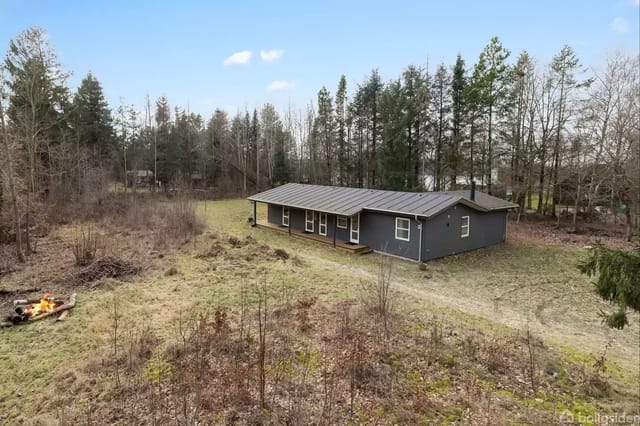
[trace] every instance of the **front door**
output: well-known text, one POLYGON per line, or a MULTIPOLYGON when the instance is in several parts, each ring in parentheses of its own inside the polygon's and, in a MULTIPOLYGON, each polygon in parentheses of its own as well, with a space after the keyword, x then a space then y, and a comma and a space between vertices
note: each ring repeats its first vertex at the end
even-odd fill
POLYGON ((320 213, 319 216, 319 234, 325 236, 327 235, 327 214, 325 213, 320 213))
POLYGON ((350 242, 352 243, 359 244, 359 214, 358 214, 351 217, 350 238, 350 242))

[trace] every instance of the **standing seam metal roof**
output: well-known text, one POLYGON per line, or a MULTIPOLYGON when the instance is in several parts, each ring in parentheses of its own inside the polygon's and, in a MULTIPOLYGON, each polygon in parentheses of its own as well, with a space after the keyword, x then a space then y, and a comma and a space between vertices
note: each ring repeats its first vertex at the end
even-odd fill
POLYGON ((471 201, 469 191, 425 192, 406 192, 344 187, 290 183, 247 197, 252 201, 270 203, 346 216, 351 216, 365 210, 380 211, 427 217, 432 217, 454 204, 461 203, 480 211, 504 210, 514 208, 518 205, 496 197, 477 191, 475 201, 471 201))

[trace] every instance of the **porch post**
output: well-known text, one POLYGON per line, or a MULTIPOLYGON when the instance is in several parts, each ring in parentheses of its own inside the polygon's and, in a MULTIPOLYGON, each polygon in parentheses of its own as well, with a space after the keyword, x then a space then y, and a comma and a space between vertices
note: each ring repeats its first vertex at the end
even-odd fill
POLYGON ((257 203, 255 200, 253 203, 253 222, 252 227, 255 227, 257 224, 257 203))
POLYGON ((335 249, 336 245, 337 221, 337 216, 334 216, 333 233, 333 246, 335 249))
POLYGON ((292 220, 292 211, 290 207, 288 207, 289 211, 289 217, 288 232, 289 236, 291 236, 292 220))

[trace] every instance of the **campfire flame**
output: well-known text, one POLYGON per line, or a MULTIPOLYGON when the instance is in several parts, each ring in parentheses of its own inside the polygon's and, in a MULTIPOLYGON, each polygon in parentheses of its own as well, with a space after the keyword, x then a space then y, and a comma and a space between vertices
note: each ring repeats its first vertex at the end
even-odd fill
POLYGON ((54 299, 53 295, 49 293, 44 294, 39 303, 34 303, 30 305, 26 308, 24 312, 25 316, 31 317, 43 313, 52 311, 59 305, 54 299))

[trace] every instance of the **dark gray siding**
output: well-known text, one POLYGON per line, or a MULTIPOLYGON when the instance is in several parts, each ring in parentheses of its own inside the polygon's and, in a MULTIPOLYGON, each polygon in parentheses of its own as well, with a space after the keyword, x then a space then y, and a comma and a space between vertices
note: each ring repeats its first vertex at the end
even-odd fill
MULTIPOLYGON (((506 219, 507 215, 505 211, 491 212, 479 212, 458 203, 430 219, 421 218, 418 222, 415 217, 367 211, 360 214, 360 236, 359 243, 378 251, 414 260, 424 261, 480 248, 506 241, 506 219), (395 217, 403 217, 410 220, 410 241, 396 240, 395 235, 395 217), (462 216, 470 216, 470 233, 468 237, 461 237, 462 216), (422 252, 420 257, 420 236, 419 223, 423 223, 423 243, 422 252)), ((305 230, 305 210, 290 208, 290 223, 293 229, 305 230)), ((281 226, 282 218, 282 206, 268 204, 268 222, 281 226)), ((336 241, 349 241, 350 223, 349 217, 348 229, 337 228, 336 241)), ((327 214, 327 237, 332 239, 336 216, 327 214)), ((314 211, 314 233, 319 235, 319 213, 314 211)))
POLYGON ((364 244, 374 250, 415 260, 419 259, 420 233, 418 227, 418 223, 414 217, 403 215, 394 215, 377 212, 363 212, 360 216, 360 244, 364 244), (395 238, 395 234, 396 216, 410 219, 410 233, 409 237, 410 241, 399 240, 395 238))
POLYGON ((269 204, 268 207, 267 217, 269 223, 280 225, 282 224, 282 206, 278 205, 269 204))
POLYGON ((506 219, 507 215, 505 211, 491 212, 479 212, 460 204, 449 208, 436 216, 427 220, 423 235, 424 242, 423 249, 423 260, 428 260, 476 249, 506 241, 506 219), (465 238, 461 237, 462 216, 470 216, 470 231, 469 236, 465 238))
MULTIPOLYGON (((290 222, 292 229, 305 230, 305 210, 300 209, 290 208, 290 222)), ((268 222, 278 225, 282 225, 282 206, 273 204, 268 204, 268 222)), ((336 216, 328 214, 327 217, 327 238, 333 238, 334 224, 336 220, 336 216)), ((347 241, 349 237, 349 229, 336 228, 336 241, 347 241)), ((314 212, 314 229, 313 233, 319 235, 319 212, 314 212)))

